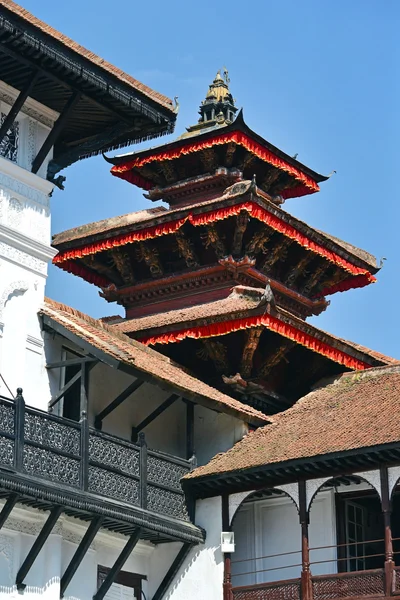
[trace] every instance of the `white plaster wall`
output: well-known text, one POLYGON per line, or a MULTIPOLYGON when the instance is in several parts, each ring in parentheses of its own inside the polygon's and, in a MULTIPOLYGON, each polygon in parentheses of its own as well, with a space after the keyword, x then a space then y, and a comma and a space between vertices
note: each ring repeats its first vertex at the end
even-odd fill
MULTIPOLYGON (((164 600, 222 600, 223 592, 223 556, 220 549, 220 534, 222 530, 222 510, 220 497, 199 500, 196 505, 196 524, 206 529, 207 537, 204 545, 199 545, 192 549, 171 585, 164 600)), ((176 554, 177 546, 172 550, 162 546, 156 547, 152 558, 151 567, 152 574, 156 579, 151 579, 149 587, 149 600, 157 588, 158 582, 162 580, 176 554), (156 574, 156 570, 163 564, 163 570, 156 574)))
POLYGON ((226 414, 210 410, 196 404, 194 412, 195 417, 194 432, 194 443, 196 456, 198 465, 206 464, 210 459, 218 453, 223 452, 229 449, 247 433, 248 429, 246 424, 242 421, 226 414))
MULTIPOLYGON (((61 516, 24 582, 27 586, 23 594, 26 599, 44 599, 59 600, 60 580, 88 526, 80 521, 61 516)), ((16 574, 48 515, 34 510, 16 507, 0 533, 0 600, 22 597, 15 587, 16 574)), ((127 541, 126 537, 100 530, 66 591, 65 599, 91 600, 97 589, 97 566, 111 567, 127 541)), ((155 556, 156 548, 153 544, 140 540, 122 570, 147 576, 147 580, 143 582, 143 589, 148 600, 150 585, 154 590, 158 585, 159 572, 167 571, 175 555, 170 547, 169 552, 164 550, 155 556), (153 572, 156 579, 152 582, 153 572)), ((167 544, 178 548, 180 544, 167 544)))
MULTIPOLYGON (((30 173, 31 163, 58 116, 59 115, 29 98, 17 118, 19 130, 18 150, 16 162, 0 157, 0 372, 14 395, 17 387, 23 387, 27 403, 42 408, 46 406, 42 396, 46 391, 47 383, 44 372, 43 342, 37 316, 38 309, 43 301, 48 264, 56 252, 50 246, 50 211, 49 196, 54 186, 44 178, 51 152, 37 175, 30 173)), ((0 81, 0 114, 6 115, 19 92, 0 81)), ((11 396, 6 386, 0 380, 0 394, 11 396)))

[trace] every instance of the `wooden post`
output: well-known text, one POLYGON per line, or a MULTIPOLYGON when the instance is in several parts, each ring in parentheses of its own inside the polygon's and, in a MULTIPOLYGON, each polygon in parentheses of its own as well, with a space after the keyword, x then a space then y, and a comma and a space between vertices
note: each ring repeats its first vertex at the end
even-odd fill
POLYGON ((80 481, 82 490, 87 490, 88 488, 89 454, 89 434, 88 411, 88 401, 86 389, 87 381, 86 363, 81 363, 80 394, 80 415, 81 437, 81 458, 80 481))
MULTIPOLYGON (((224 568, 223 591, 223 600, 233 600, 232 584, 231 569, 231 553, 224 553, 224 568)), ((222 497, 222 531, 226 532, 230 531, 229 514, 229 495, 225 493, 222 497)))
POLYGON ((306 488, 306 481, 299 481, 298 485, 299 491, 299 513, 301 529, 301 539, 302 541, 301 546, 302 560, 301 583, 301 600, 313 600, 312 582, 310 568, 309 545, 309 536, 308 532, 309 516, 307 509, 306 488))
POLYGON ((139 473, 140 477, 139 486, 139 495, 140 507, 147 510, 147 459, 148 461, 147 444, 145 439, 145 435, 142 431, 139 434, 140 458, 139 456, 139 473))
POLYGON ((15 430, 14 453, 14 462, 16 471, 22 471, 23 464, 24 444, 24 432, 25 410, 25 404, 23 396, 23 392, 22 388, 17 388, 17 395, 15 399, 15 430))
POLYGON ((391 528, 391 500, 389 494, 388 470, 386 466, 380 467, 380 474, 382 498, 382 507, 384 523, 385 556, 384 572, 385 576, 385 596, 391 596, 394 590, 395 580, 394 581, 395 575, 393 555, 392 533, 391 528))
POLYGON ((187 402, 186 405, 186 459, 191 459, 194 454, 194 404, 191 402, 187 402))

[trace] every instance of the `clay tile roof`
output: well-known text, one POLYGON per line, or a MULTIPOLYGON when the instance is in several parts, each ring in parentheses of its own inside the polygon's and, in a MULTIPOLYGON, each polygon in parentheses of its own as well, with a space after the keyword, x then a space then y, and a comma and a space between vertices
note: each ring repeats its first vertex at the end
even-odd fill
POLYGON ((194 470, 187 478, 197 478, 232 472, 242 472, 250 468, 281 463, 285 461, 315 457, 338 452, 350 452, 356 449, 372 447, 400 441, 398 422, 400 417, 400 366, 386 366, 360 372, 346 373, 336 378, 333 382, 310 393, 301 399, 290 409, 273 417, 273 424, 265 426, 250 434, 225 453, 217 455, 207 464, 194 470))
POLYGON ((271 420, 264 414, 222 393, 185 372, 179 365, 168 358, 136 341, 130 339, 101 321, 90 317, 70 307, 47 298, 39 314, 46 316, 83 340, 102 352, 126 365, 131 366, 143 374, 143 378, 163 387, 172 388, 186 398, 191 399, 209 408, 230 414, 238 418, 255 425, 265 424, 271 420))
MULTIPOLYGON (((195 321, 197 325, 217 321, 228 322, 238 317, 237 313, 256 311, 259 305, 263 289, 244 286, 235 286, 227 298, 185 308, 173 310, 142 317, 117 321, 111 325, 113 329, 128 334, 133 334, 146 331, 156 335, 158 330, 168 326, 170 331, 181 330, 192 326, 195 321)), ((280 308, 279 313, 290 320, 299 330, 306 330, 309 334, 319 338, 323 336, 326 342, 334 346, 339 345, 343 351, 353 356, 356 352, 358 357, 369 364, 368 357, 373 359, 373 366, 377 366, 376 361, 382 364, 395 365, 400 363, 398 359, 392 358, 361 345, 338 337, 314 326, 280 308)), ((262 312, 266 309, 262 307, 255 314, 262 312)))
POLYGON ((171 111, 173 106, 171 99, 155 91, 92 52, 77 43, 65 35, 59 32, 33 15, 22 7, 11 0, 0 0, 0 8, 3 7, 32 26, 44 33, 90 62, 110 74, 114 76, 132 88, 171 111))
POLYGON ((236 286, 228 297, 223 299, 202 304, 155 314, 138 318, 130 319, 114 324, 112 328, 125 333, 130 333, 172 325, 181 325, 186 322, 191 323, 200 319, 209 319, 210 317, 227 316, 229 320, 235 318, 234 313, 255 309, 259 305, 263 289, 259 288, 247 288, 244 286, 236 286), (245 289, 254 291, 254 295, 240 292, 245 289))

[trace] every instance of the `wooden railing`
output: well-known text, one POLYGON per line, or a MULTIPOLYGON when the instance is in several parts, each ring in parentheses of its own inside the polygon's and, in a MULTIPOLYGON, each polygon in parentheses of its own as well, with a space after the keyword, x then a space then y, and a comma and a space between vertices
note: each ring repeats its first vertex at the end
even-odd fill
POLYGON ((189 521, 184 494, 179 480, 191 469, 190 461, 148 448, 143 434, 139 434, 139 443, 135 444, 96 430, 88 426, 87 420, 77 422, 26 406, 20 393, 13 401, 0 396, 0 468, 25 476, 127 503, 160 514, 189 521))

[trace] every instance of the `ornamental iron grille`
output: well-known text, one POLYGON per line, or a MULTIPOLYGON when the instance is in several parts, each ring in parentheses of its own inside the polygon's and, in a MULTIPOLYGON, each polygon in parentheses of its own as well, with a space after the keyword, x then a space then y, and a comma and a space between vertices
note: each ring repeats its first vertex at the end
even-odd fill
POLYGON ((69 419, 25 406, 22 396, 18 395, 14 401, 0 397, 0 468, 11 469, 22 475, 30 476, 66 487, 120 501, 178 519, 189 521, 185 497, 179 480, 190 470, 190 462, 155 450, 148 450, 142 433, 139 446, 69 419))
MULTIPOLYGON (((19 133, 19 121, 14 121, 10 126, 2 140, 0 142, 0 156, 10 160, 13 162, 17 162, 18 155, 19 133)), ((0 120, 0 126, 4 121, 7 116, 3 113, 1 113, 0 120)))

